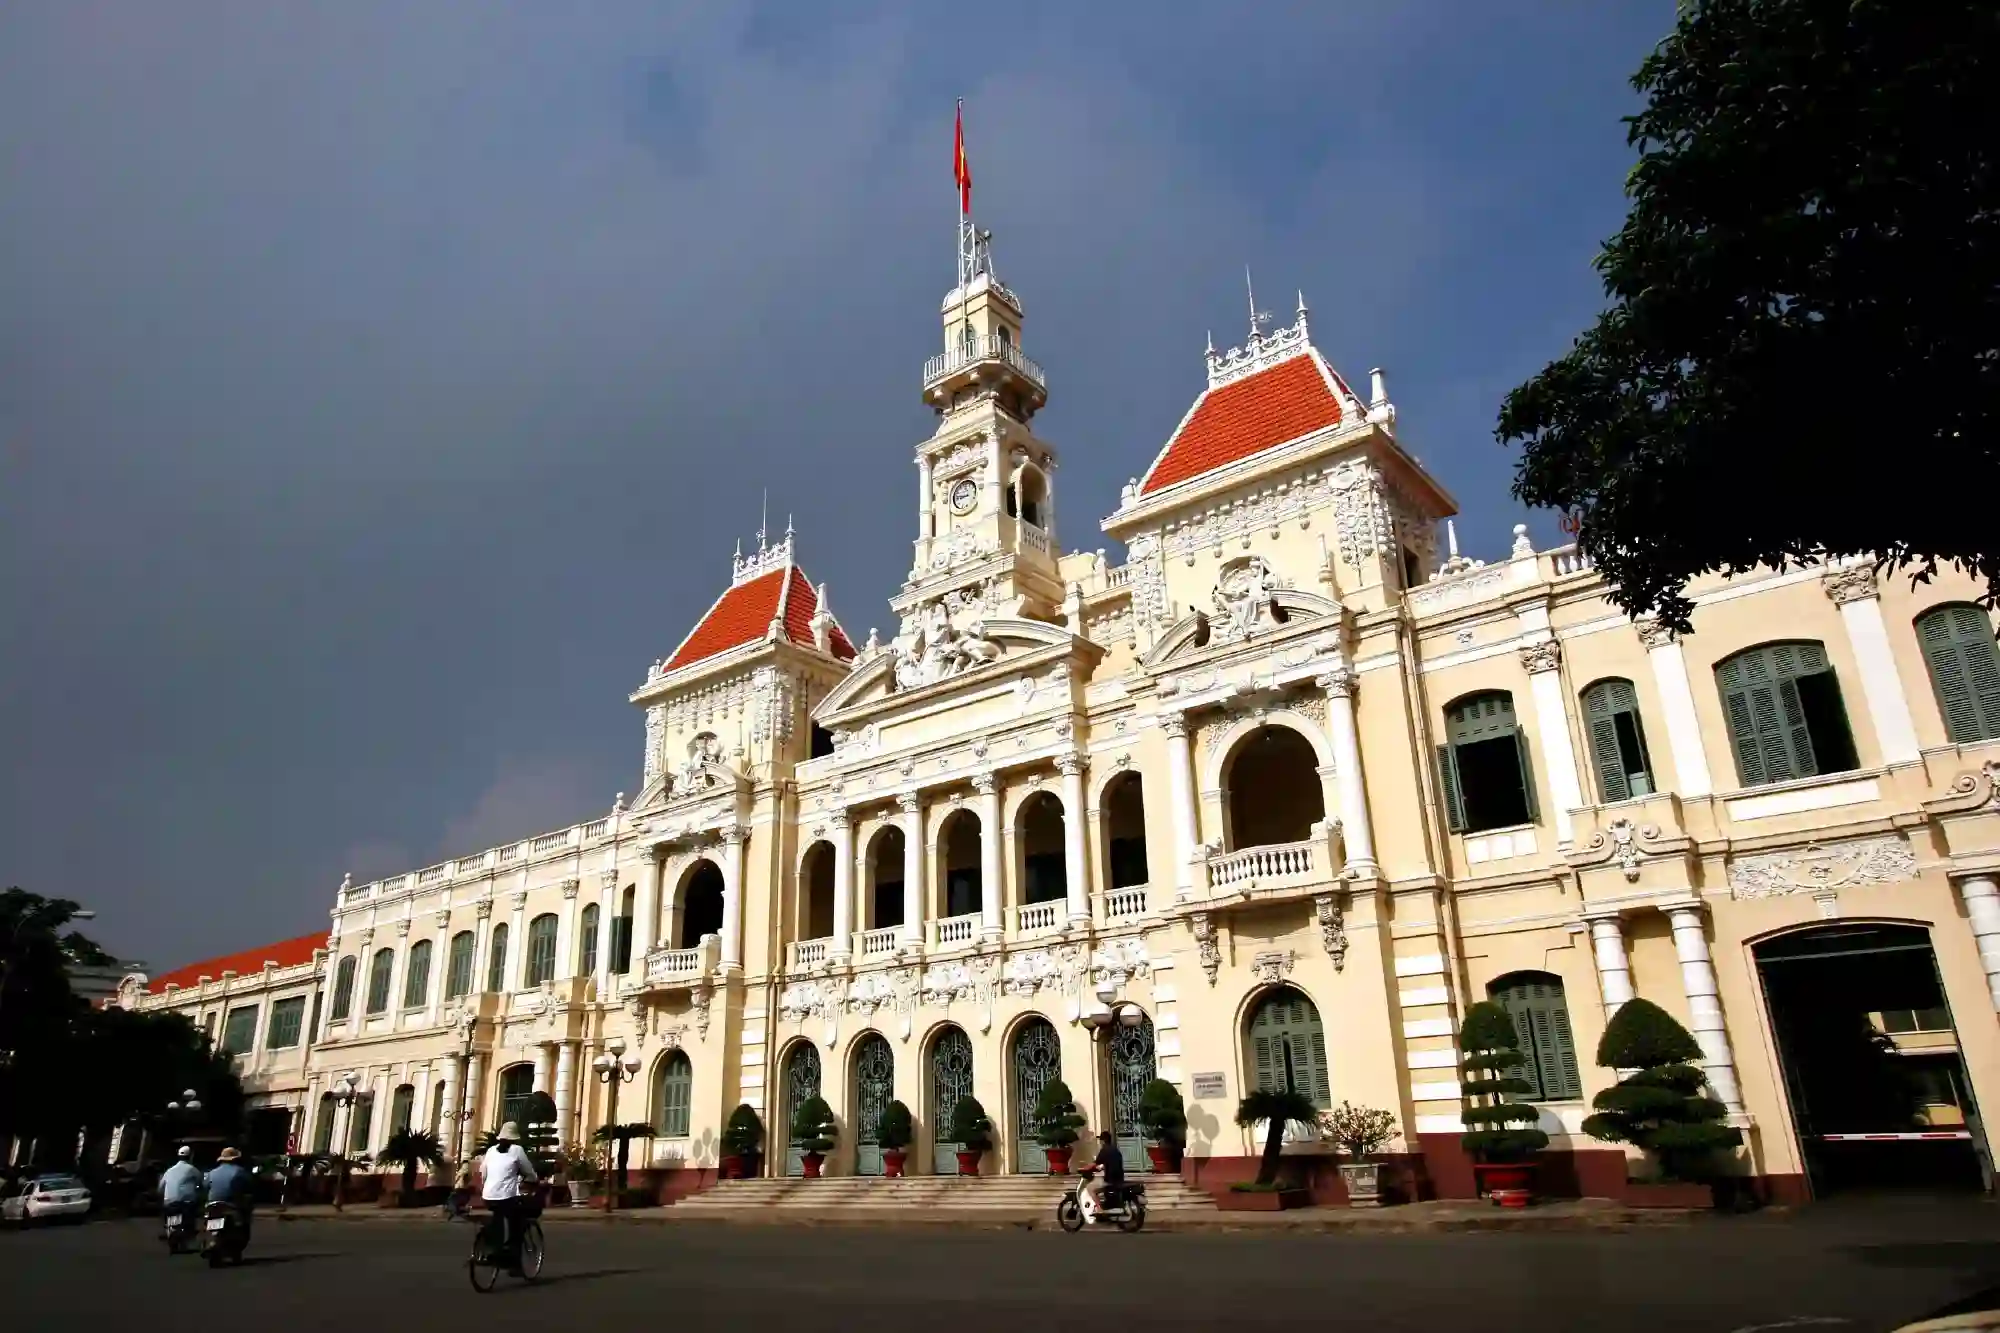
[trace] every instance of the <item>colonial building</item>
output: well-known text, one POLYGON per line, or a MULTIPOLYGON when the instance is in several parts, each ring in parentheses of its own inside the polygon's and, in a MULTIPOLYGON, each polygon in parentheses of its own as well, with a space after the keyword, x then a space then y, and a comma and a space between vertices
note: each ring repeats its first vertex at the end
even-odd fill
MULTIPOLYGON (((1403 445, 1382 373, 1347 379, 1315 347, 1303 298, 1290 325, 1206 355, 1205 380, 1178 426, 1101 527, 1127 554, 1063 550, 1057 446, 1038 432, 1046 378, 1026 349, 1024 307, 969 226, 922 387, 937 429, 915 446, 914 548, 889 639, 848 637, 790 534, 735 559, 716 602, 629 696, 645 720, 637 792, 598 818, 337 892, 325 949, 328 999, 301 1040, 308 1139, 374 1149, 398 1123, 428 1122, 459 1148, 545 1089, 574 1140, 612 1116, 594 1060, 614 1038, 641 1062, 615 1116, 653 1120, 651 1159, 670 1198, 710 1180, 724 1120, 739 1102, 759 1109, 781 1150, 792 1110, 817 1092, 840 1119, 832 1172, 879 1172, 876 1114, 893 1097, 916 1115, 912 1170, 954 1170, 945 1128, 960 1096, 977 1095, 999 1127, 987 1171, 1041 1170, 1027 1112, 1054 1076, 1136 1151, 1138 1090, 1157 1075, 1187 1099, 1189 1173, 1217 1182, 1243 1170, 1258 1141, 1232 1123, 1237 1099, 1260 1084, 1391 1110, 1419 1187, 1466 1195, 1455 1033, 1468 1003, 1494 996, 1517 1015, 1553 1149, 1589 1193, 1618 1190, 1625 1156, 1578 1133, 1590 1097, 1614 1079, 1592 1056, 1608 1015, 1637 994, 1666 1007, 1698 1037, 1711 1087, 1746 1135, 1739 1168, 1787 1198, 1870 1171, 1941 1171, 1981 1185, 1980 1105, 2000 1104, 2000 656, 1973 583, 1949 573, 1919 587, 1848 564, 1701 581, 1689 638, 1625 618, 1574 549, 1535 550, 1522 528, 1504 559, 1473 561, 1450 538, 1455 501, 1403 445), (1855 1122, 1826 1032, 1868 1022, 1889 1030, 1925 1086, 1929 1126, 1897 1125, 1910 1156, 1850 1161, 1855 1122)), ((168 998, 221 1011, 239 973, 168 998)), ((797 1171, 797 1155, 773 1150, 767 1171, 797 1171)))

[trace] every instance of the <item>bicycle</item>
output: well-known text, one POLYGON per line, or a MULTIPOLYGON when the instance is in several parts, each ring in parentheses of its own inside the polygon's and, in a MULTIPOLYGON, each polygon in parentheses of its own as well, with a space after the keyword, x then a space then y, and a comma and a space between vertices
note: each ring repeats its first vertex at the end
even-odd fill
MULTIPOLYGON (((505 1241, 501 1217, 491 1215, 476 1231, 468 1261, 468 1273, 473 1288, 483 1293, 492 1291, 504 1266, 505 1241)), ((545 1256, 544 1236, 536 1218, 541 1210, 538 1199, 535 1208, 519 1219, 520 1264, 518 1275, 525 1281, 533 1283, 540 1277, 545 1256)))

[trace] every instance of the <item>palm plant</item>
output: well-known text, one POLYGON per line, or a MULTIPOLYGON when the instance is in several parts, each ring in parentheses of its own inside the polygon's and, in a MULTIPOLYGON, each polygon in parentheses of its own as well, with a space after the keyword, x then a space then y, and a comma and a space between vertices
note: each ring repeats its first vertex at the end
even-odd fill
POLYGON ((402 1166, 400 1196, 405 1205, 414 1198, 416 1171, 421 1164, 435 1170, 444 1167, 446 1158, 438 1137, 428 1130, 404 1128, 394 1132, 376 1157, 379 1163, 402 1166))
POLYGON ((621 1191, 626 1188, 629 1163, 630 1143, 635 1139, 653 1137, 657 1131, 650 1122, 639 1121, 600 1126, 593 1134, 594 1141, 615 1145, 614 1188, 621 1191))
POLYGON ((1267 1189, 1276 1181, 1286 1126, 1294 1122, 1317 1126, 1320 1109, 1304 1094, 1288 1089, 1259 1089, 1248 1094, 1240 1100, 1234 1118, 1238 1127, 1251 1128, 1261 1122, 1269 1124, 1255 1184, 1267 1189))

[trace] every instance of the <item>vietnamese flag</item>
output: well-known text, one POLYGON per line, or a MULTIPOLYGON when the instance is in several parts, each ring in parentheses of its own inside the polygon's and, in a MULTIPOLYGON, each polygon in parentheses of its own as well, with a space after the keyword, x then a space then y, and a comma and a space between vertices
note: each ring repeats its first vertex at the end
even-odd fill
POLYGON ((955 129, 954 164, 954 178, 960 193, 962 214, 969 215, 972 180, 964 142, 962 104, 962 98, 958 105, 955 129))

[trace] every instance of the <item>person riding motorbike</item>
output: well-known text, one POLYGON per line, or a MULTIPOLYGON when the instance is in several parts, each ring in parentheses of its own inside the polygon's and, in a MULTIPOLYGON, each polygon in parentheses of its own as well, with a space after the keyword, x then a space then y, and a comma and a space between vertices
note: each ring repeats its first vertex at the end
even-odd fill
POLYGON ((1093 1162, 1096 1173, 1086 1186, 1094 1213, 1100 1212, 1105 1208, 1107 1192, 1114 1192, 1125 1183, 1125 1167, 1123 1155, 1112 1132, 1105 1129, 1098 1134, 1099 1150, 1093 1162))
POLYGON ((222 1149, 218 1156, 218 1164, 207 1173, 204 1182, 209 1202, 225 1202, 236 1208, 246 1248, 249 1240, 254 1204, 254 1175, 240 1164, 241 1152, 231 1145, 222 1149))
POLYGON ((506 1268, 513 1273, 519 1273, 521 1223, 532 1201, 521 1187, 538 1183, 538 1177, 528 1156, 520 1146, 521 1132, 517 1123, 510 1121, 501 1125, 494 1143, 481 1160, 482 1197, 486 1207, 500 1220, 503 1230, 506 1268))
POLYGON ((178 1150, 177 1161, 162 1174, 159 1184, 161 1196, 163 1226, 177 1215, 184 1215, 197 1209, 200 1202, 203 1183, 203 1172, 191 1162, 191 1149, 184 1144, 178 1150))

